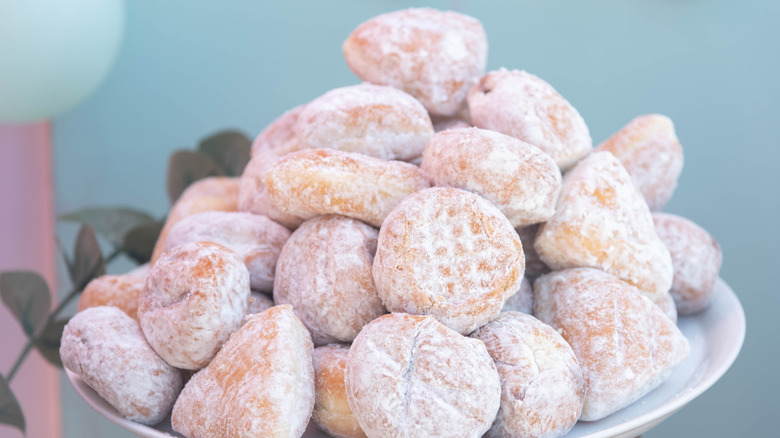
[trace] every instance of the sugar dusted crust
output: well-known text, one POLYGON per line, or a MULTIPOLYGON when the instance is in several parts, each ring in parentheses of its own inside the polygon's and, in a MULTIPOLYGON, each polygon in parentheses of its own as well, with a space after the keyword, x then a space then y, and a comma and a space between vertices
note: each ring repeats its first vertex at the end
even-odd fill
POLYGON ((175 247, 189 242, 206 241, 221 244, 236 253, 243 261, 249 273, 251 289, 270 293, 273 287, 274 274, 279 253, 290 235, 290 231, 265 216, 236 212, 203 212, 184 218, 171 228, 165 243, 165 251, 169 251, 175 247))
POLYGON ((709 306, 717 277, 722 263, 722 253, 718 243, 708 232, 693 222, 680 216, 663 213, 653 213, 653 219, 657 233, 670 252, 674 269, 674 280, 670 291, 680 315, 688 315, 704 310, 709 306))
POLYGON ((401 89, 418 99, 433 114, 452 117, 461 110, 468 91, 485 71, 488 47, 486 34, 480 22, 473 18, 459 13, 425 8, 413 8, 379 15, 363 23, 355 29, 343 44, 343 52, 350 69, 363 80, 377 84, 388 85, 401 89))
POLYGON ((377 244, 377 230, 359 221, 341 216, 330 215, 312 219, 304 223, 292 235, 283 249, 279 258, 273 290, 274 300, 277 304, 291 304, 296 314, 310 331, 315 345, 322 345, 334 342, 352 342, 364 325, 387 312, 378 295, 372 276, 372 265, 377 244))
POLYGON ((585 383, 580 366, 569 344, 552 328, 529 315, 517 312, 502 312, 497 318, 476 330, 470 337, 483 341, 495 363, 501 380, 502 389, 501 406, 490 430, 486 433, 485 437, 557 437, 565 435, 579 419, 585 399, 585 383))
POLYGON ((311 420, 322 430, 332 437, 337 438, 362 438, 366 437, 348 404, 344 379, 349 346, 342 344, 331 344, 326 346, 315 348, 314 353, 315 388, 315 402, 311 420))
POLYGON ((436 186, 449 186, 474 192, 494 203, 509 220, 513 227, 521 227, 545 221, 553 215, 561 183, 561 174, 555 162, 539 149, 518 139, 497 132, 474 128, 462 129, 452 129, 436 134, 425 150, 421 168, 436 186))
POLYGON ((377 319, 365 327, 354 341, 348 354, 346 374, 346 390, 349 404, 366 436, 397 437, 446 436, 479 437, 488 430, 498 410, 501 390, 497 371, 482 342, 462 336, 430 317, 401 314, 390 314, 377 319))
POLYGON ((536 317, 555 328, 571 346, 583 370, 587 386, 586 398, 581 419, 587 421, 598 420, 629 405, 660 384, 689 353, 690 348, 687 340, 661 309, 631 285, 599 270, 587 268, 577 268, 547 274, 537 279, 534 285, 534 313, 536 317))
POLYGON ((327 149, 311 149, 290 154, 273 165, 265 177, 265 185, 271 200, 277 208, 286 213, 306 219, 327 214, 337 214, 357 219, 379 228, 389 212, 404 198, 410 194, 431 186, 417 166, 399 161, 386 161, 360 154, 327 149))
POLYGON ((312 362, 313 346, 306 329, 296 317, 289 305, 273 307, 259 314, 248 315, 242 328, 233 334, 208 367, 195 374, 185 387, 174 406, 171 421, 174 430, 190 438, 219 437, 252 438, 256 437, 297 438, 303 434, 310 417, 314 403, 314 374, 312 362))
POLYGON ((272 156, 280 158, 289 153, 299 150, 301 148, 297 137, 296 126, 300 115, 304 109, 306 105, 300 105, 287 111, 276 119, 257 135, 252 144, 251 151, 251 155, 253 158, 259 155, 268 156, 272 156))
POLYGON ((113 306, 118 308, 135 320, 138 321, 137 311, 139 298, 141 295, 146 281, 146 277, 141 275, 127 275, 104 275, 90 281, 84 289, 79 298, 78 305, 78 311, 80 312, 88 308, 102 306, 113 306))
POLYGON ((193 242, 179 246, 164 254, 151 269, 138 310, 142 329, 149 343, 160 356, 170 364, 179 368, 195 370, 206 366, 228 338, 239 326, 247 311, 250 290, 248 272, 243 262, 235 253, 221 245, 208 242, 193 242))
POLYGON ((180 196, 169 212, 162 230, 155 245, 151 259, 150 265, 154 264, 164 251, 163 247, 168 233, 173 226, 180 220, 190 215, 206 211, 238 211, 239 178, 217 177, 209 177, 192 183, 180 196))
POLYGON ((675 132, 674 125, 668 117, 656 113, 635 118, 619 131, 596 148, 596 151, 609 151, 619 159, 630 175, 644 197, 651 211, 661 211, 674 193, 684 162, 683 151, 675 132))
POLYGON ((339 88, 330 91, 309 103, 300 115, 296 130, 302 148, 320 149, 327 148, 360 153, 386 160, 397 160, 410 161, 420 157, 428 142, 434 133, 433 126, 426 110, 421 103, 405 92, 392 87, 364 83, 358 85, 339 88))
POLYGON ((447 326, 461 333, 468 333, 498 315, 505 301, 519 289, 523 277, 524 258, 519 237, 503 214, 490 202, 472 193, 452 188, 435 187, 414 194, 405 199, 388 217, 379 234, 378 248, 373 267, 373 275, 380 297, 389 311, 431 315, 447 326))
POLYGON ((652 299, 658 298, 669 290, 672 284, 673 269, 669 252, 658 237, 647 205, 628 174, 617 159, 608 152, 599 152, 591 155, 566 174, 554 216, 539 228, 534 246, 542 260, 551 268, 555 270, 577 267, 590 267, 597 268, 616 276, 638 288, 652 299))
POLYGON ((266 216, 289 229, 296 229, 304 220, 294 215, 286 213, 274 205, 269 196, 265 186, 265 177, 272 165, 282 157, 274 155, 256 154, 248 163, 241 177, 238 194, 237 209, 243 212, 266 216))
POLYGON ((78 375, 125 418, 147 425, 157 424, 169 413, 182 387, 182 379, 179 370, 167 364, 147 343, 137 322, 117 308, 104 306, 90 308, 80 312, 69 321, 63 332, 60 349, 60 353, 64 366, 78 375))
POLYGON ((500 132, 522 140, 537 147, 552 157, 563 171, 569 168, 592 151, 592 142, 587 125, 574 107, 549 84, 538 77, 524 71, 502 69, 487 73, 468 94, 468 104, 472 123, 478 127, 500 132))

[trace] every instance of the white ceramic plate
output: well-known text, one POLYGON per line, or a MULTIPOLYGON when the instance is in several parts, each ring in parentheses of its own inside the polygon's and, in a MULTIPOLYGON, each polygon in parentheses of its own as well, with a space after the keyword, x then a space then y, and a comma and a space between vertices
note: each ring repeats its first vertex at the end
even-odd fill
MULTIPOLYGON (((571 438, 612 438, 635 437, 657 425, 714 384, 727 370, 736 358, 741 348, 745 332, 745 317, 740 302, 726 283, 718 279, 715 288, 711 307, 700 314, 680 319, 678 326, 691 344, 691 354, 661 386, 630 406, 604 419, 594 422, 579 422, 566 437, 571 438)), ((90 406, 112 422, 142 437, 154 438, 180 436, 171 430, 169 419, 153 428, 124 419, 76 375, 66 369, 67 376, 78 393, 90 406)), ((319 438, 327 436, 310 425, 303 438, 319 438)))

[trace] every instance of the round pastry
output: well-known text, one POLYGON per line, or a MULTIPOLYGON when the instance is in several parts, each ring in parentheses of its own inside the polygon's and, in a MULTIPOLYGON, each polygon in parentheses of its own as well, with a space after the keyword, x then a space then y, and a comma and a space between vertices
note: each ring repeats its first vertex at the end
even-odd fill
POLYGON ((274 306, 275 304, 272 299, 264 294, 254 291, 250 291, 250 301, 247 313, 250 314, 260 313, 274 306))
POLYGON ((251 155, 253 158, 259 155, 268 157, 272 156, 280 158, 289 153, 300 150, 300 146, 296 132, 296 126, 300 115, 306 105, 300 105, 284 113, 276 119, 257 135, 252 144, 251 151, 251 155))
POLYGON ((295 229, 303 222, 302 218, 286 213, 274 205, 269 196, 265 186, 265 177, 272 165, 281 158, 275 155, 258 154, 251 158, 244 170, 240 182, 237 205, 239 211, 266 216, 278 223, 290 229, 295 229))
POLYGON ((538 224, 525 227, 516 228, 516 230, 522 243, 526 262, 525 269, 525 277, 527 278, 532 282, 541 275, 550 272, 550 268, 540 258, 534 247, 537 233, 541 225, 538 224))
POLYGON ((209 365, 193 376, 182 391, 173 409, 171 423, 174 430, 188 437, 219 437, 252 438, 256 437, 295 438, 302 436, 309 420, 314 403, 313 346, 306 329, 294 315, 289 305, 273 307, 261 313, 247 316, 245 324, 233 334, 209 365))
POLYGON ((447 326, 465 335, 498 315, 507 299, 519 289, 523 277, 524 258, 519 237, 503 214, 490 202, 472 193, 457 189, 436 187, 424 190, 407 197, 390 213, 379 233, 378 247, 373 267, 373 276, 380 297, 389 311, 431 315, 447 326))
POLYGON ((127 274, 123 275, 104 275, 90 281, 84 289, 79 298, 78 305, 78 313, 88 308, 102 306, 113 306, 118 308, 135 320, 138 321, 137 311, 139 298, 142 293, 146 280, 145 276, 127 274))
POLYGON ((171 228, 180 220, 190 215, 205 211, 237 211, 239 178, 217 177, 210 177, 193 182, 180 196, 172 207, 167 217, 154 248, 150 262, 152 266, 162 254, 167 235, 171 228))
POLYGON ((704 310, 709 306, 717 277, 722 263, 722 253, 718 243, 708 232, 693 222, 680 216, 662 213, 654 213, 653 218, 656 232, 670 252, 674 269, 674 277, 670 293, 676 303, 677 311, 680 315, 689 315, 704 310))
POLYGON ((291 304, 295 313, 310 331, 315 345, 322 345, 334 342, 351 342, 364 325, 386 312, 376 290, 372 276, 372 265, 377 243, 377 230, 359 221, 341 216, 330 215, 311 219, 300 226, 292 235, 282 250, 278 262, 273 290, 274 302, 278 304, 291 304))
POLYGON ((496 132, 475 128, 446 130, 435 135, 426 148, 420 167, 436 186, 454 187, 474 192, 494 203, 509 220, 514 227, 521 227, 545 221, 553 214, 561 183, 561 174, 555 162, 538 148, 512 137, 496 132))
POLYGON ((78 375, 125 418, 147 425, 158 424, 169 413, 182 387, 182 379, 179 370, 167 364, 148 344, 137 322, 117 308, 104 306, 86 309, 73 317, 64 328, 59 352, 64 366, 78 375))
POLYGON ((345 372, 349 346, 341 344, 332 344, 314 349, 315 395, 315 402, 311 420, 322 430, 334 438, 362 438, 366 437, 350 408, 347 400, 344 376, 345 372))
POLYGON ((587 384, 586 397, 582 412, 581 421, 596 421, 629 405, 657 386, 688 356, 690 349, 688 342, 676 326, 659 307, 629 284, 600 270, 588 268, 578 268, 550 273, 539 277, 534 284, 534 316, 553 327, 569 344, 577 357, 587 384))
POLYGON ((576 267, 593 267, 614 275, 636 287, 653 300, 659 298, 668 291, 672 284, 673 269, 669 252, 656 233, 651 214, 642 196, 626 171, 615 157, 607 152, 596 152, 580 162, 575 168, 569 171, 564 179, 555 214, 540 227, 534 246, 542 260, 552 269, 558 270, 576 267))
POLYGON ((431 120, 422 104, 407 93, 392 87, 364 83, 358 85, 339 88, 330 91, 309 103, 301 113, 297 125, 297 134, 302 148, 324 149, 329 148, 350 152, 361 153, 381 159, 410 161, 421 156, 424 149, 434 133, 431 120))
POLYGON ((290 154, 273 165, 265 177, 265 184, 268 195, 277 208, 285 213, 307 219, 326 214, 337 214, 355 218, 376 227, 380 226, 387 215, 403 198, 430 185, 418 167, 408 163, 383 160, 360 154, 327 149, 312 149, 290 154))
POLYGON ((431 317, 402 314, 389 314, 379 318, 364 327, 350 348, 345 377, 348 403, 361 427, 369 437, 481 437, 489 428, 497 413, 500 401, 500 380, 494 364, 482 342, 462 336, 441 324, 431 317))
POLYGON ((585 399, 585 383, 580 366, 569 344, 552 328, 529 315, 517 312, 502 312, 497 318, 476 330, 470 337, 483 341, 496 364, 502 385, 501 405, 497 416, 485 437, 559 437, 565 435, 579 419, 585 399))
POLYGON ((527 277, 524 277, 518 290, 516 293, 507 299, 502 309, 502 312, 512 311, 521 312, 529 315, 533 313, 533 289, 531 284, 527 277))
POLYGON ((149 343, 160 356, 173 366, 184 369, 198 369, 207 365, 228 338, 239 326, 247 311, 250 290, 248 272, 242 260, 233 252, 221 245, 209 242, 194 242, 179 246, 164 254, 152 268, 147 279, 145 290, 139 303, 138 312, 142 329, 149 343))
POLYGON ((480 22, 473 18, 459 13, 425 8, 414 8, 383 14, 364 22, 353 31, 343 45, 343 53, 350 68, 359 78, 372 83, 392 86, 403 90, 418 99, 430 113, 443 116, 453 116, 461 110, 468 91, 485 71, 488 47, 486 34, 480 22))
POLYGON ((567 170, 592 151, 592 142, 587 125, 575 108, 548 83, 537 77, 524 71, 502 69, 487 73, 468 94, 468 103, 471 119, 474 126, 499 132, 512 136, 537 147, 550 156, 562 170, 567 170))
POLYGON ((597 147, 595 151, 607 151, 615 155, 629 173, 645 199, 651 211, 661 211, 673 194, 683 167, 683 151, 675 133, 673 122, 666 116, 654 114, 637 117, 603 143, 597 147))
POLYGON ((263 292, 272 292, 275 268, 279 254, 290 235, 289 230, 264 216, 237 212, 223 212, 211 211, 191 215, 178 222, 168 233, 164 247, 165 251, 169 251, 175 247, 190 242, 205 241, 218 243, 235 252, 243 261, 249 272, 251 289, 263 292))

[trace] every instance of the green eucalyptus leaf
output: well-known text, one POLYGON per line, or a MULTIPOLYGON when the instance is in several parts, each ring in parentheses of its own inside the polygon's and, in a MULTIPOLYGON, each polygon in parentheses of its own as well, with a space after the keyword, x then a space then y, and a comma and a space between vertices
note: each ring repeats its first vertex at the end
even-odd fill
POLYGON ((35 341, 35 346, 38 350, 48 362, 55 366, 62 368, 63 364, 59 352, 62 335, 65 326, 69 320, 67 319, 59 319, 51 322, 47 325, 35 341))
POLYGON ((25 271, 13 271, 0 274, 0 293, 6 306, 21 324, 24 331, 28 336, 33 337, 42 327, 49 314, 51 302, 51 295, 45 280, 37 273, 25 271))
POLYGON ((192 183, 196 181, 207 177, 224 175, 223 169, 209 157, 202 153, 186 150, 181 150, 174 152, 169 161, 167 176, 167 187, 169 196, 173 205, 183 191, 192 183))
POLYGON ((163 223, 157 222, 149 222, 151 223, 142 224, 132 229, 126 234, 122 248, 123 252, 140 264, 146 263, 150 260, 157 240, 163 227, 163 223))
POLYGON ((0 376, 0 424, 6 424, 14 427, 25 433, 25 421, 24 416, 18 401, 12 391, 6 379, 2 376, 0 376))
POLYGON ((242 175, 243 171, 250 159, 251 141, 247 136, 240 132, 236 131, 223 131, 209 137, 201 141, 199 145, 199 151, 208 156, 224 169, 226 176, 236 177, 242 175))
POLYGON ((102 254, 94 232, 91 226, 84 224, 80 229, 76 241, 72 265, 70 272, 71 279, 74 285, 77 289, 82 290, 92 279, 100 276, 105 273, 105 266, 102 254))
POLYGON ((89 207, 72 213, 60 216, 61 220, 77 222, 88 224, 99 234, 107 239, 115 246, 121 245, 124 239, 124 235, 131 229, 140 224, 154 221, 154 218, 147 213, 129 208, 119 207, 108 208, 98 207, 89 207))

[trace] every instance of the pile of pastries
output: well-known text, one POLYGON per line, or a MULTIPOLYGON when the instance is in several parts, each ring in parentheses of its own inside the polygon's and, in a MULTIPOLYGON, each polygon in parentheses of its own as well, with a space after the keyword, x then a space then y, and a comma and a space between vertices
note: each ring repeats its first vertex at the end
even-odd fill
POLYGON ((686 218, 659 212, 671 197, 683 164, 683 153, 670 119, 661 115, 641 115, 594 149, 584 118, 550 84, 525 71, 502 69, 485 73, 488 44, 481 22, 463 14, 423 8, 383 14, 360 24, 342 45, 347 64, 364 83, 336 89, 281 115, 255 138, 249 163, 240 178, 208 178, 192 184, 173 206, 148 266, 123 275, 107 275, 91 282, 81 296, 78 313, 65 328, 60 352, 64 363, 128 419, 153 426, 171 413, 172 428, 186 437, 301 437, 310 420, 333 437, 553 437, 565 435, 577 421, 596 421, 629 405, 659 385, 690 352, 689 343, 677 328, 676 317, 705 310, 722 262, 718 244, 706 231, 686 218))

